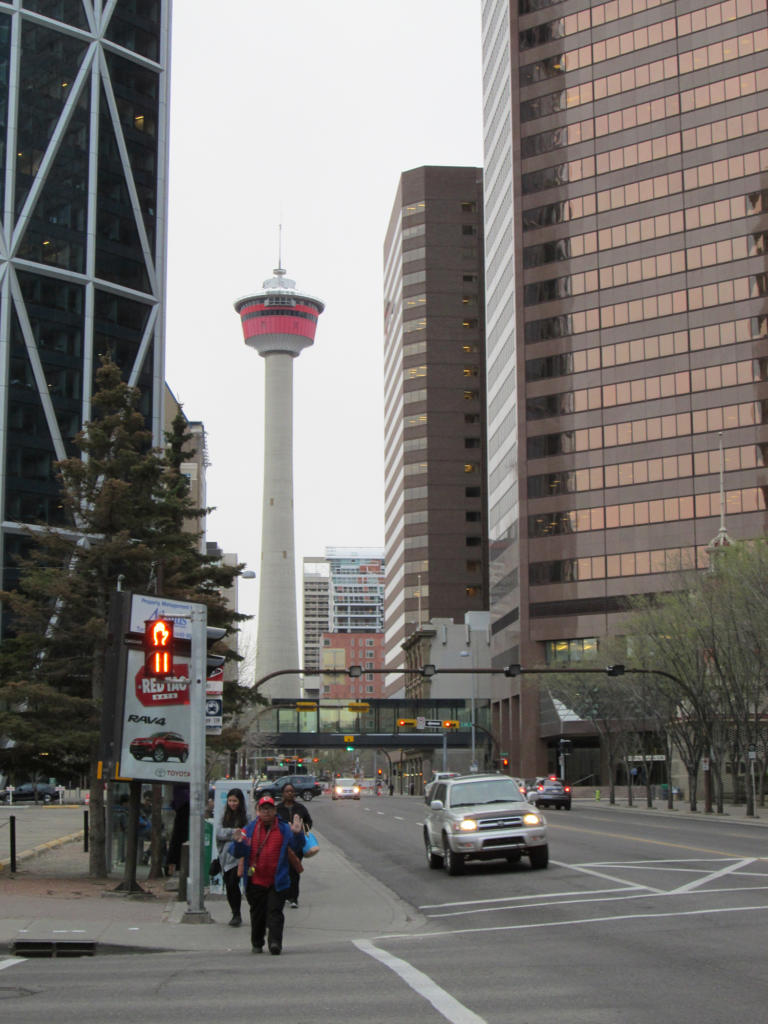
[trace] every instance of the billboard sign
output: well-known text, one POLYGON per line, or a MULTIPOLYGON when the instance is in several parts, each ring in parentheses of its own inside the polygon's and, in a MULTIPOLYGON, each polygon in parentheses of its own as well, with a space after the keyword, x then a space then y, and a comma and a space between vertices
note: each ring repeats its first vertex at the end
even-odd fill
MULTIPOLYGON (((189 696, 190 663, 188 657, 174 658, 172 674, 162 678, 145 676, 144 651, 130 649, 127 653, 127 668, 120 754, 120 776, 150 781, 189 782, 192 775, 186 763, 189 756, 189 743, 192 727, 189 696)), ((192 615, 195 605, 155 596, 133 594, 131 603, 129 632, 143 634, 147 620, 166 619, 172 621, 174 637, 191 641, 192 615)))

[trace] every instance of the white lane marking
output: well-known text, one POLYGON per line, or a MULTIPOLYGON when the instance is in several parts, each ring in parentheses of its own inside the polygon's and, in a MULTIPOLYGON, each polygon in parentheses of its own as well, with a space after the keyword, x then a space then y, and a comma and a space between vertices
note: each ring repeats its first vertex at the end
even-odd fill
POLYGON ((617 895, 606 895, 598 897, 586 896, 570 899, 561 899, 559 895, 548 898, 544 896, 540 897, 543 902, 524 905, 472 909, 442 913, 425 914, 430 920, 444 917, 467 916, 484 913, 504 911, 516 911, 565 906, 580 904, 660 898, 664 898, 667 894, 663 892, 647 891, 638 892, 636 888, 621 893, 617 890, 617 895))
POLYGON ((392 955, 378 948, 368 940, 353 940, 353 944, 364 953, 377 960, 396 974, 419 995, 425 999, 447 1020, 455 1024, 486 1024, 485 1020, 466 1007, 433 981, 429 976, 418 970, 406 961, 392 955))
POLYGON ((653 887, 637 883, 633 885, 625 879, 619 878, 604 872, 600 872, 581 865, 571 865, 564 862, 550 861, 551 864, 561 867, 597 877, 613 883, 620 886, 627 886, 654 892, 662 892, 667 890, 657 889, 653 887))
POLYGON ((768 912, 768 904, 742 907, 712 908, 698 910, 616 915, 561 921, 542 922, 447 930, 430 932, 419 935, 408 933, 389 934, 378 936, 375 941, 388 941, 396 939, 411 940, 433 939, 440 937, 453 937, 463 935, 547 928, 555 928, 579 925, 590 925, 623 921, 634 921, 666 918, 666 919, 713 914, 738 913, 753 911, 768 912))
POLYGON ((0 961, 0 970, 2 970, 14 966, 18 964, 27 962, 25 958, 13 957, 8 959, 0 961))
POLYGON ((452 901, 439 904, 427 905, 419 905, 418 910, 437 910, 454 907, 473 907, 481 905, 503 903, 507 905, 512 902, 523 901, 530 901, 544 897, 555 898, 587 895, 591 896, 617 892, 635 891, 638 886, 631 884, 618 889, 591 890, 585 893, 584 890, 539 894, 531 894, 484 899, 468 901, 452 901))
POLYGON ((713 881, 753 863, 753 858, 747 858, 726 866, 718 871, 710 873, 698 879, 693 880, 682 886, 674 890, 670 890, 669 895, 675 895, 687 892, 713 881))
POLYGON ((405 819, 401 816, 394 815, 394 819, 399 821, 403 821, 405 819))

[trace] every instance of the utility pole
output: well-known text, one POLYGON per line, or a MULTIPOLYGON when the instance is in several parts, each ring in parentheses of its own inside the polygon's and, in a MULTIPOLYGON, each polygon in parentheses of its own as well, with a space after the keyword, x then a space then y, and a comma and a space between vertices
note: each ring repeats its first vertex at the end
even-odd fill
POLYGON ((212 918, 203 903, 202 857, 203 851, 203 819, 205 804, 205 707, 207 632, 207 609, 205 605, 197 604, 192 606, 191 619, 191 647, 189 692, 190 704, 190 730, 189 753, 190 782, 189 873, 187 881, 188 906, 182 917, 182 923, 212 923, 212 918))

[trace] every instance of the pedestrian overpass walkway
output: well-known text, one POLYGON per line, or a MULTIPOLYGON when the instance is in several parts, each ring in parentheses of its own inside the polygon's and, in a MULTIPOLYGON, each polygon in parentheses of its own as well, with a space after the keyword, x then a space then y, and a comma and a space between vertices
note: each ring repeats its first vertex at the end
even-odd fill
MULTIPOLYGON (((467 748, 471 745, 472 701, 449 698, 424 700, 374 699, 359 702, 339 699, 297 700, 274 698, 270 707, 259 713, 257 729, 260 734, 269 736, 269 745, 281 749, 345 748, 351 745, 357 748, 425 748, 467 748)), ((481 732, 489 735, 489 703, 478 699, 475 703, 475 726, 481 732)))

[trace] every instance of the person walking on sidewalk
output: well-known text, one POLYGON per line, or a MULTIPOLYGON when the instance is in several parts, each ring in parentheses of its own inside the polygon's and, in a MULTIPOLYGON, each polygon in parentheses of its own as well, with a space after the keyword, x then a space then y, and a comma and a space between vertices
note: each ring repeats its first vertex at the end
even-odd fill
POLYGON ((246 897, 250 908, 252 953, 262 953, 266 935, 269 951, 273 955, 279 955, 282 950, 284 923, 283 907, 290 884, 289 866, 290 858, 294 858, 295 867, 301 863, 298 856, 304 845, 304 830, 301 818, 297 813, 289 825, 277 818, 275 802, 272 796, 264 795, 258 801, 258 817, 242 831, 240 840, 234 842, 232 852, 235 858, 244 858, 246 881, 246 897))
MULTIPOLYGON (((277 816, 283 821, 290 824, 296 813, 301 817, 305 832, 309 831, 312 827, 312 819, 308 809, 296 801, 296 792, 294 786, 290 783, 286 783, 281 790, 282 798, 276 809, 277 816)), ((290 907, 298 908, 300 874, 293 866, 289 864, 290 886, 286 898, 290 907)))
POLYGON ((230 843, 241 839, 243 830, 248 823, 245 799, 242 789, 234 788, 227 792, 226 805, 221 822, 216 831, 217 848, 228 902, 233 915, 229 922, 230 926, 237 927, 242 924, 241 913, 242 894, 238 866, 238 860, 230 851, 230 843))

